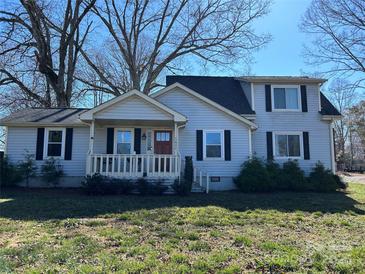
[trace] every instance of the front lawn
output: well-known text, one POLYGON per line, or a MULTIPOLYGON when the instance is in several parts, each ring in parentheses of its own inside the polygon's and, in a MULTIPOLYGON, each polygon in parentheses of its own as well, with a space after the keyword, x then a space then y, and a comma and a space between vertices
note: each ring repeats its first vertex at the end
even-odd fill
POLYGON ((365 271, 365 184, 350 184, 349 193, 320 194, 306 193, 246 194, 234 192, 197 194, 188 197, 166 196, 155 197, 127 196, 114 196, 96 197, 86 196, 74 190, 2 190, 0 201, 0 272, 75 272, 79 273, 134 272, 163 272, 167 273, 190 272, 220 272, 225 273, 248 272, 302 272, 315 271, 351 273, 365 271))

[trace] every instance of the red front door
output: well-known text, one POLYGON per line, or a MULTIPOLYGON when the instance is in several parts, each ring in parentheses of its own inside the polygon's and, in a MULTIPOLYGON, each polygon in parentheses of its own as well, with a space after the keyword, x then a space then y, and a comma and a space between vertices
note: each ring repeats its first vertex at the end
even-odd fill
POLYGON ((172 131, 164 130, 159 130, 154 132, 154 153, 157 154, 172 154, 172 131))

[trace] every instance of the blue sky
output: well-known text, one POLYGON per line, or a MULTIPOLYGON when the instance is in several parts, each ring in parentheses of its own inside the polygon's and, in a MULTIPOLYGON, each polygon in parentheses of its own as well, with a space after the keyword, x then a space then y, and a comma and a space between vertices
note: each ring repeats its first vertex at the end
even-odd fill
MULTIPOLYGON (((305 64, 304 59, 302 55, 303 51, 303 46, 309 37, 299 30, 299 25, 302 17, 311 3, 311 0, 273 0, 269 13, 265 17, 261 18, 252 25, 256 33, 270 33, 273 39, 263 48, 254 53, 254 62, 250 65, 249 73, 253 75, 301 75, 305 72, 315 72, 315 69, 305 64)), ((217 68, 213 64, 203 68, 199 63, 191 63, 191 66, 182 74, 205 75, 232 76, 247 75, 248 71, 247 64, 238 60, 236 64, 228 66, 234 70, 217 68)))
POLYGON ((298 25, 300 24, 301 17, 309 6, 311 2, 310 0, 275 0, 268 15, 257 23, 256 26, 257 31, 271 33, 272 37, 272 41, 263 49, 259 50, 255 55, 255 62, 252 66, 252 73, 256 75, 300 75, 302 70, 306 71, 314 69, 305 65, 304 58, 302 57, 303 45, 306 41, 306 35, 300 32, 298 25))

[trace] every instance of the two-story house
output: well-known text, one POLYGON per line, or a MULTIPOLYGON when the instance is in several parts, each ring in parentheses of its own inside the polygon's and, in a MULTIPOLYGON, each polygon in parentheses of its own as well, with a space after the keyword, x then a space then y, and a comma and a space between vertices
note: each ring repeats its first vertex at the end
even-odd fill
POLYGON ((167 76, 166 87, 147 96, 136 90, 130 91, 92 109, 56 108, 30 108, 12 114, 0 120, 0 124, 7 127, 6 153, 12 162, 23 160, 25 153, 33 153, 38 164, 42 165, 48 157, 58 158, 66 175, 62 182, 62 186, 78 186, 85 175, 99 173, 108 176, 133 179, 143 177, 154 179, 164 179, 172 181, 180 176, 185 156, 192 156, 195 169, 194 178, 203 186, 215 190, 225 190, 234 188, 233 178, 238 175, 242 163, 254 155, 266 159, 274 159, 280 163, 294 158, 305 172, 309 172, 316 162, 321 161, 328 169, 335 170, 333 133, 332 122, 342 116, 320 91, 320 87, 326 80, 306 77, 290 77, 262 76, 238 77, 167 76))

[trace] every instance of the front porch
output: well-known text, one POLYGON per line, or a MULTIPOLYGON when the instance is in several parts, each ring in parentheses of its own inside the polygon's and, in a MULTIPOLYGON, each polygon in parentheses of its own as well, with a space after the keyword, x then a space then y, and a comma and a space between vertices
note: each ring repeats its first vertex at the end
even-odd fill
POLYGON ((181 159, 179 151, 179 128, 184 127, 187 121, 186 117, 138 91, 131 91, 80 115, 80 119, 90 125, 90 132, 89 151, 87 156, 86 175, 92 175, 98 173, 109 177, 135 179, 143 177, 153 179, 174 180, 180 176, 181 168, 181 159))
POLYGON ((117 178, 135 179, 143 177, 151 179, 163 179, 174 180, 180 176, 181 168, 181 159, 179 155, 173 154, 93 154, 88 156, 88 175, 90 175, 98 173, 102 175, 117 178))

